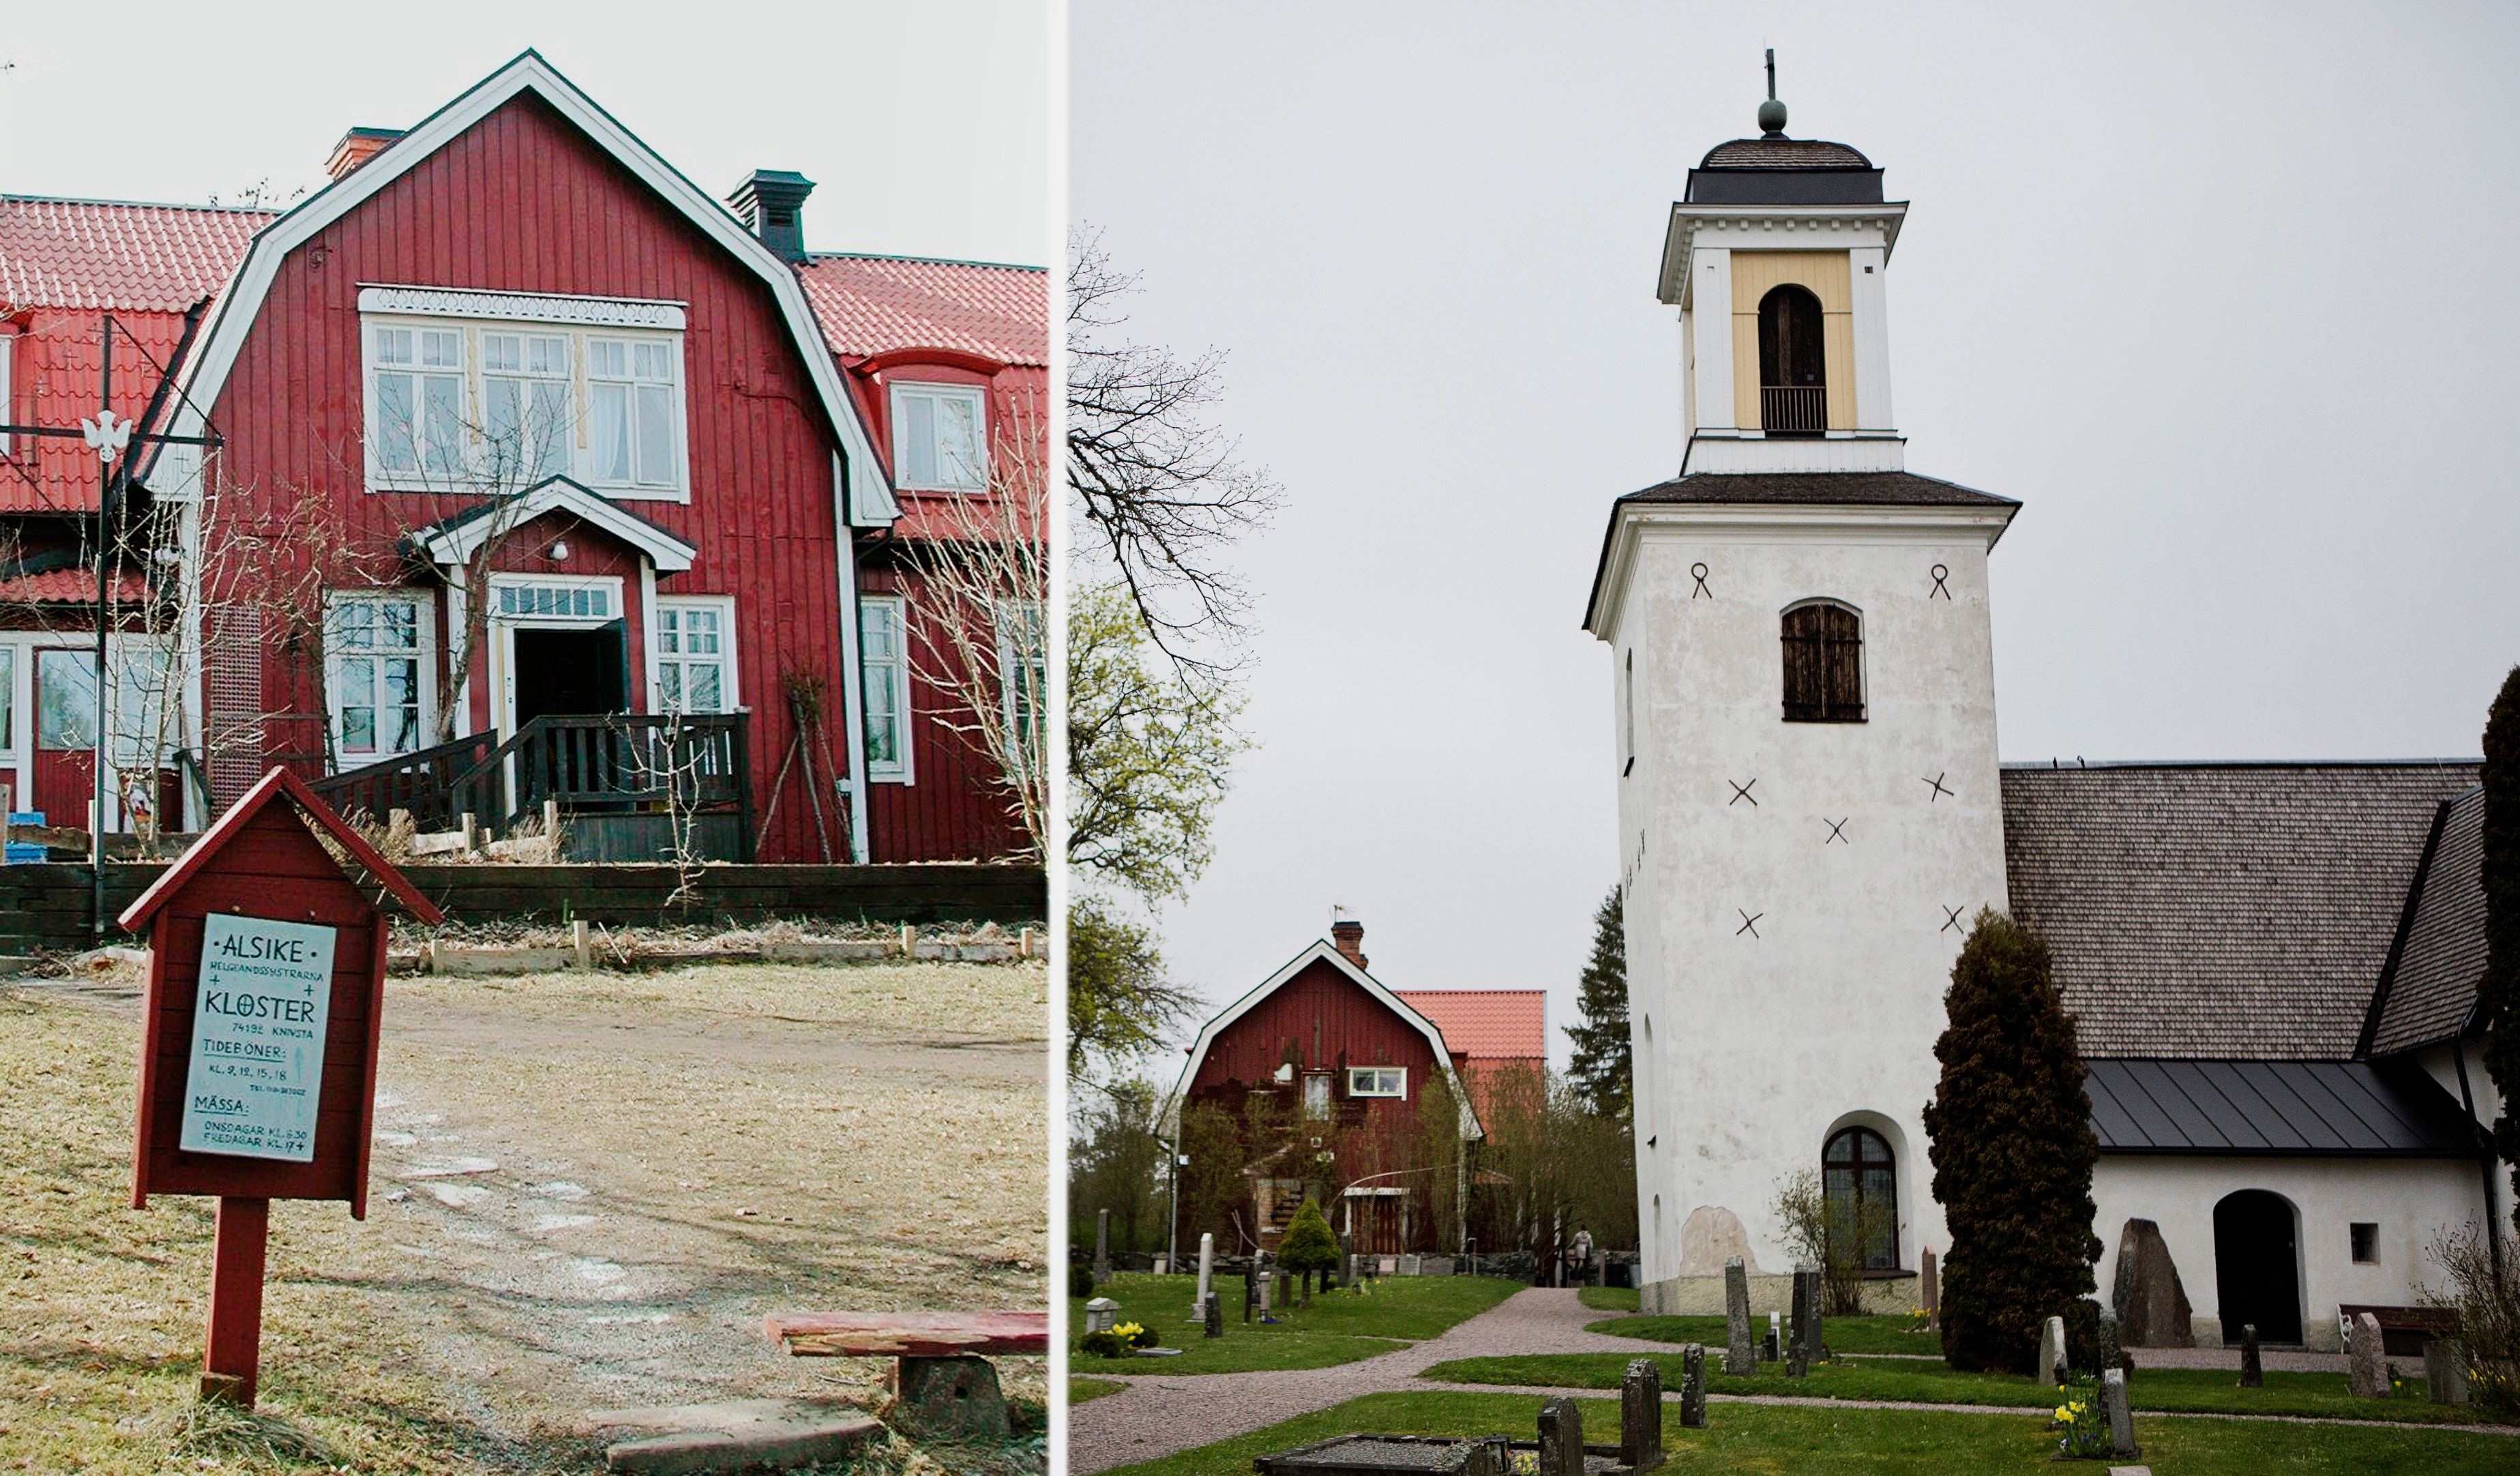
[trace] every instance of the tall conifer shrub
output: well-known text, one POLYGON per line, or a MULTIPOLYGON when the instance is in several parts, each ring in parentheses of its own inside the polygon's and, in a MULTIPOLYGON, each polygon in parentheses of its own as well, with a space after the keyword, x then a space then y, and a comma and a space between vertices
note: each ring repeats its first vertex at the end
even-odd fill
POLYGON ((1303 1302, 1308 1306, 1315 1275, 1335 1270, 1339 1263, 1340 1251, 1334 1234, 1318 1203, 1307 1197, 1293 1219, 1278 1254, 1279 1263, 1283 1270, 1304 1275, 1303 1302))
POLYGON ((1620 890, 1613 888, 1596 913, 1593 951, 1579 980, 1578 1008, 1584 1023, 1563 1027, 1574 1047, 1569 1073, 1581 1097, 1593 1113, 1628 1124, 1633 1116, 1632 1049, 1624 943, 1623 901, 1620 890))
MULTIPOLYGON (((2520 1166, 2520 666, 2514 666, 2493 704, 2484 736, 2482 859, 2489 956, 2480 993, 2481 1017, 2486 1031, 2485 1063, 2505 1106, 2495 1127, 2496 1145, 2505 1162, 2520 1166)), ((2514 1172, 2514 1226, 2520 1229, 2520 1172, 2514 1172)))
POLYGON ((1934 1049, 1942 1070, 1935 1099, 1923 1109, 1933 1172, 1932 1192, 1945 1209, 1952 1242, 1943 1263, 1943 1348, 1952 1367, 2033 1372, 2042 1324, 2048 1316, 2073 1316, 2073 1304, 2095 1289, 2093 1266, 2103 1247, 2091 1229, 2096 1212, 2091 1189, 2097 1153, 2072 1018, 2062 1009, 2046 943, 2035 932, 1993 911, 1981 911, 1956 963, 1946 1000, 1948 1026, 1934 1049))

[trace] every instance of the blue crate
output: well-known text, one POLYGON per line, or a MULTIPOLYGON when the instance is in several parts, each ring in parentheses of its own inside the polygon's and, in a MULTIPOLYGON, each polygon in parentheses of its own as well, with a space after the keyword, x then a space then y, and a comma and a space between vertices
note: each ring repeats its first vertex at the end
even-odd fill
POLYGON ((9 813, 7 823, 12 826, 24 826, 43 827, 47 825, 47 817, 45 812, 13 812, 9 813))
POLYGON ((0 864, 13 865, 45 863, 48 859, 48 848, 42 844, 20 842, 6 842, 5 847, 5 858, 0 858, 0 864))

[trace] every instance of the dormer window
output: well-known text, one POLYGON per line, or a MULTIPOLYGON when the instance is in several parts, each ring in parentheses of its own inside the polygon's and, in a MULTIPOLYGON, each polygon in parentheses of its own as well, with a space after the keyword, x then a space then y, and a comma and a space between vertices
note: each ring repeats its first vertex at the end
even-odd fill
POLYGON ((1759 301, 1758 318, 1761 425, 1770 437, 1819 437, 1827 427, 1823 313, 1820 300, 1810 290, 1790 283, 1774 288, 1759 301))
POLYGON ((1861 614, 1851 606, 1830 600, 1813 600, 1788 607, 1781 616, 1784 722, 1862 722, 1866 720, 1861 614))
POLYGON ((924 383, 895 383, 892 394, 896 485, 909 490, 980 491, 988 484, 984 452, 985 413, 983 391, 976 386, 924 383))

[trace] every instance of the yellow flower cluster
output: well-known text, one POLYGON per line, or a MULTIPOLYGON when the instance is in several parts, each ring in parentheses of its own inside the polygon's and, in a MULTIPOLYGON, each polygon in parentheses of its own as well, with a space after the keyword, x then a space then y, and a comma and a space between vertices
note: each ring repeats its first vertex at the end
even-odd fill
POLYGON ((1125 1338, 1132 1337, 1144 1331, 1142 1324, 1133 1321, 1116 1325, 1110 1330, 1117 1335, 1125 1338))

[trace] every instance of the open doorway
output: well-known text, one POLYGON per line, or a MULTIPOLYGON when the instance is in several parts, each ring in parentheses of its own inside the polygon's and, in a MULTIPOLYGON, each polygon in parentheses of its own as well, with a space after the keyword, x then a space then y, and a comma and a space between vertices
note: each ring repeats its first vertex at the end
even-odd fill
POLYGON ((2244 1324, 2254 1324, 2263 1343, 2299 1344, 2302 1336, 2296 1216, 2291 1202, 2271 1191, 2248 1189, 2229 1194, 2215 1206, 2214 1217, 2219 1310, 2227 1345, 2240 1343, 2244 1324))
POLYGON ((511 630, 514 720, 518 728, 540 716, 617 713, 628 710, 628 672, 624 623, 615 621, 595 627, 552 628, 519 625, 511 630))

